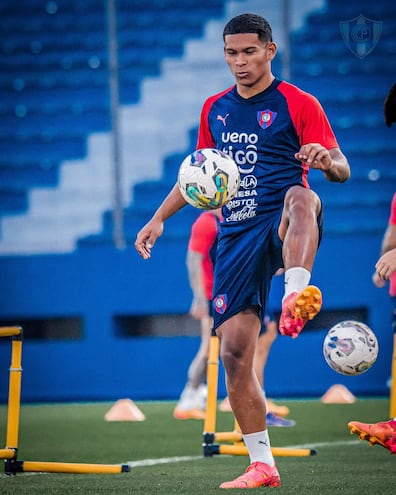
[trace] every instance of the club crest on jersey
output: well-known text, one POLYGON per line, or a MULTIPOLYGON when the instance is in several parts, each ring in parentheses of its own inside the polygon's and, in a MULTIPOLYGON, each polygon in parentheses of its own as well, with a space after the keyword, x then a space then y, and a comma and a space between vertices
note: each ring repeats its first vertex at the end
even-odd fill
POLYGON ((224 314, 225 310, 226 312, 227 304, 227 295, 225 294, 221 294, 215 297, 213 302, 215 311, 220 314, 224 314))
POLYGON ((274 112, 268 109, 265 109, 267 110, 257 112, 257 120, 260 126, 264 129, 268 128, 273 123, 277 116, 277 112, 274 112))

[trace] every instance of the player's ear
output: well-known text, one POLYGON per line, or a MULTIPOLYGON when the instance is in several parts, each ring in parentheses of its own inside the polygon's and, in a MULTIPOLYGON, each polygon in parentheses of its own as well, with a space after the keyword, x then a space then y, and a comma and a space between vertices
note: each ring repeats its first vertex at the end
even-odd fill
POLYGON ((277 52, 277 46, 275 42, 268 42, 267 49, 268 60, 273 60, 277 52))

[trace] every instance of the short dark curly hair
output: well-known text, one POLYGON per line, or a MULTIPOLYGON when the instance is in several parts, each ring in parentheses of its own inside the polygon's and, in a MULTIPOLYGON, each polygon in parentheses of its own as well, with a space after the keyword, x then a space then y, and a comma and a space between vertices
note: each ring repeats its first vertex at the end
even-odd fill
POLYGON ((225 26, 223 32, 223 41, 226 35, 248 33, 256 33, 261 41, 266 42, 272 42, 272 28, 266 19, 259 15, 251 13, 246 13, 233 17, 225 26))
POLYGON ((391 127, 392 124, 396 122, 396 83, 394 83, 390 89, 386 97, 384 104, 384 112, 385 122, 388 127, 391 127))

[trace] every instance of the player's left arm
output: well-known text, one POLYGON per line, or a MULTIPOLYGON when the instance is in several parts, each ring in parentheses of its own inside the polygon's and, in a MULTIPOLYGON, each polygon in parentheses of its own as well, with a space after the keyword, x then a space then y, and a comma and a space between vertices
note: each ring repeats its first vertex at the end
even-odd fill
POLYGON ((311 168, 321 170, 327 179, 332 182, 345 182, 350 176, 350 167, 348 161, 339 148, 334 148, 328 149, 319 143, 309 143, 303 145, 295 155, 296 159, 305 163, 311 168))

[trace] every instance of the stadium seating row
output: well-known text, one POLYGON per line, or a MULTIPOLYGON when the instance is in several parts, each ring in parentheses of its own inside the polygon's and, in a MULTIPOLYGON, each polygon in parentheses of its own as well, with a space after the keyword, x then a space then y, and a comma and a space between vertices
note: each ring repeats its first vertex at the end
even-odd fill
MULTIPOLYGON (((85 140, 90 133, 110 129, 109 90, 107 65, 105 5, 90 1, 85 3, 76 1, 63 5, 54 2, 41 5, 29 1, 22 6, 10 1, 1 6, 0 33, 0 66, 5 69, 0 74, 0 90, 8 97, 0 100, 0 151, 7 156, 7 166, 3 171, 5 183, 14 184, 16 179, 22 190, 21 176, 13 177, 14 170, 36 163, 37 173, 33 179, 34 186, 41 179, 43 185, 51 184, 54 173, 63 159, 80 158, 86 149, 85 140), (53 166, 48 168, 48 179, 44 177, 46 169, 42 164, 50 162, 53 166)), ((292 81, 318 96, 327 111, 346 152, 353 154, 360 150, 363 138, 367 155, 359 158, 358 178, 368 178, 372 170, 378 170, 379 177, 393 177, 384 161, 375 168, 372 157, 380 148, 384 156, 390 156, 394 149, 392 136, 383 132, 382 101, 381 87, 385 88, 394 67, 387 60, 395 45, 389 23, 384 23, 381 42, 376 49, 376 56, 359 59, 349 51, 340 33, 340 19, 347 18, 353 9, 341 8, 338 2, 326 13, 312 14, 305 28, 291 36, 292 46, 292 81), (359 85, 359 102, 354 88, 359 85)), ((208 14, 201 2, 194 0, 188 2, 188 16, 185 6, 174 0, 158 0, 147 5, 143 0, 131 2, 123 1, 118 2, 120 77, 120 95, 122 104, 138 102, 141 82, 145 77, 159 75, 161 59, 179 56, 183 53, 184 40, 202 34, 203 20, 208 14), (151 34, 155 25, 155 37, 151 34)), ((164 159, 164 178, 171 177, 180 162, 181 155, 164 159)), ((212 13, 219 14, 224 10, 223 0, 211 2, 212 13)), ((382 12, 379 6, 369 10, 371 17, 382 12)), ((139 191, 146 186, 138 184, 134 193, 139 198, 139 191)), ((31 177, 27 174, 25 187, 28 192, 31 177)), ((147 187, 154 191, 155 185, 150 183, 147 187)), ((163 185, 159 184, 159 191, 163 193, 163 185)))
MULTIPOLYGON (((26 197, 30 188, 39 185, 46 187, 54 182, 60 163, 66 159, 81 158, 85 154, 87 136, 94 132, 110 130, 109 74, 108 69, 106 3, 72 1, 67 3, 30 1, 19 4, 10 0, 0 4, 0 91, 3 96, 0 100, 0 152, 5 159, 0 162, 0 171, 11 191, 17 188, 25 198, 24 202, 9 201, 10 194, 3 192, 0 211, 21 211, 22 205, 27 205, 26 197)), ((134 103, 139 99, 141 82, 145 77, 159 75, 161 60, 165 57, 181 56, 184 40, 201 34, 204 24, 201 20, 211 14, 219 15, 223 8, 224 0, 214 0, 204 7, 201 1, 188 0, 182 4, 173 0, 155 0, 149 3, 139 0, 118 3, 120 99, 122 103, 134 103), (188 6, 190 15, 184 15, 188 6), (155 25, 155 37, 152 29, 155 25)))

